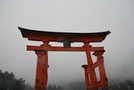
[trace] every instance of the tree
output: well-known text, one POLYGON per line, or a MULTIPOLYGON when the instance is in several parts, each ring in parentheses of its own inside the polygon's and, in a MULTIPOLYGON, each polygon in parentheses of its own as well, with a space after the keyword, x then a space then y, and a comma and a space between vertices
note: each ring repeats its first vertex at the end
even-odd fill
POLYGON ((34 90, 34 89, 31 85, 27 84, 26 85, 25 90, 34 90))
POLYGON ((119 86, 121 90, 127 90, 127 86, 125 82, 121 82, 120 81, 119 86))
POLYGON ((15 76, 12 72, 10 74, 8 71, 2 72, 0 69, 0 90, 24 90, 25 86, 26 88, 25 82, 26 81, 22 79, 24 78, 15 79, 14 75, 15 76))
POLYGON ((68 88, 71 90, 86 90, 85 83, 86 82, 81 81, 79 82, 73 82, 68 85, 68 88))
POLYGON ((128 89, 131 89, 129 90, 134 89, 134 82, 133 81, 129 79, 130 80, 127 80, 125 81, 127 85, 128 89))
POLYGON ((55 85, 49 84, 47 88, 47 90, 64 90, 61 86, 57 86, 55 85))
POLYGON ((110 86, 110 90, 121 90, 118 88, 120 87, 115 84, 110 86))
POLYGON ((129 79, 129 80, 124 81, 126 82, 120 82, 117 86, 116 84, 112 85, 109 86, 110 90, 134 90, 134 81, 133 81, 129 79))
POLYGON ((19 78, 19 79, 15 81, 15 83, 13 87, 13 90, 24 90, 26 86, 25 86, 24 82, 25 84, 25 80, 22 79, 24 78, 19 78))

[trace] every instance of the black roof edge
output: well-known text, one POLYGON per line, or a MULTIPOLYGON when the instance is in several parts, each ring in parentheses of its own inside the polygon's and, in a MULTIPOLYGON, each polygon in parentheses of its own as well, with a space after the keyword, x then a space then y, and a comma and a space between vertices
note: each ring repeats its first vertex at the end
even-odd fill
POLYGON ((59 34, 104 34, 109 35, 111 33, 110 30, 101 32, 93 32, 87 33, 83 32, 85 33, 77 32, 79 33, 71 32, 57 32, 47 31, 43 31, 30 29, 23 28, 18 26, 18 29, 22 31, 23 30, 29 32, 33 32, 42 33, 46 33, 50 34, 48 33, 59 34))

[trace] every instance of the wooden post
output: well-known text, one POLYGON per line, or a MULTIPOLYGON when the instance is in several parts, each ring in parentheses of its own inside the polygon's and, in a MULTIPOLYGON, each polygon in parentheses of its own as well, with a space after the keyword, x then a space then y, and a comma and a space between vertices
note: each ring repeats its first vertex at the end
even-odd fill
POLYGON ((95 70, 93 69, 92 68, 93 63, 90 51, 89 43, 87 42, 85 42, 86 53, 88 66, 89 73, 90 75, 89 74, 91 83, 91 89, 89 90, 98 90, 97 85, 96 87, 97 80, 95 70))
POLYGON ((44 78, 44 74, 43 74, 45 67, 44 69, 44 64, 46 64, 42 62, 44 62, 44 58, 45 52, 44 50, 36 50, 35 52, 37 55, 37 62, 36 73, 35 86, 35 90, 43 90, 44 86, 43 88, 44 81, 43 76, 44 78))
POLYGON ((104 63, 103 65, 104 61, 103 56, 102 56, 105 51, 105 50, 101 51, 96 51, 92 54, 94 55, 98 58, 97 59, 99 69, 100 79, 100 83, 102 90, 109 90, 108 87, 108 80, 106 76, 105 68, 104 67, 104 63))
POLYGON ((85 80, 86 86, 86 90, 90 90, 91 86, 90 85, 89 74, 88 69, 88 65, 82 65, 83 69, 84 68, 85 80))
POLYGON ((35 54, 36 53, 38 57, 37 61, 36 76, 35 90, 46 90, 47 86, 48 76, 48 53, 47 49, 48 45, 48 42, 44 42, 43 46, 42 44, 41 46, 45 49, 43 50, 35 50, 35 54))

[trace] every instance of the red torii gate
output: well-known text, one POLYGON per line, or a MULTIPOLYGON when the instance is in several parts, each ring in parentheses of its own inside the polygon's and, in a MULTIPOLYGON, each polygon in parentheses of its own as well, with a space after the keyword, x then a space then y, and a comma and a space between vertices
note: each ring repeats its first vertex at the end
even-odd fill
POLYGON ((86 52, 87 60, 87 65, 83 65, 82 67, 84 68, 85 74, 86 89, 89 90, 98 90, 98 86, 102 88, 102 90, 108 90, 108 86, 107 79, 104 66, 103 63, 103 58, 102 56, 105 50, 104 51, 104 47, 93 47, 88 43, 95 42, 102 42, 109 33, 110 35, 110 31, 93 33, 71 33, 55 32, 51 32, 32 30, 19 27, 18 28, 20 29, 21 33, 24 38, 28 38, 28 40, 38 41, 42 41, 43 43, 43 44, 39 46, 35 46, 27 45, 27 50, 30 51, 35 51, 35 52, 37 55, 37 63, 36 72, 35 89, 33 90, 46 90, 48 78, 48 51, 79 51, 86 52), (83 42, 84 44, 84 46, 78 47, 71 47, 71 43, 73 43, 74 42, 83 42), (53 46, 49 45, 49 42, 61 42, 63 43, 63 47, 59 46, 53 46), (95 69, 98 65, 99 69, 100 75, 100 80, 98 83, 97 80, 95 70, 95 69), (97 62, 93 63, 90 52, 91 52, 94 51, 93 56, 94 54, 97 58, 97 62))

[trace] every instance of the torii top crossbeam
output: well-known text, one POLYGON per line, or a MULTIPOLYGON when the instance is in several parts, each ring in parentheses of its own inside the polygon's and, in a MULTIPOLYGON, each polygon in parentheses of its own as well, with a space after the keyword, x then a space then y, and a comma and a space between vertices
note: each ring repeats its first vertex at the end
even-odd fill
POLYGON ((39 41, 48 41, 52 42, 50 41, 55 42, 65 42, 63 41, 67 38, 68 40, 69 38, 71 42, 102 42, 109 33, 110 35, 110 31, 101 32, 93 33, 76 33, 60 32, 54 32, 42 31, 27 29, 19 27, 17 28, 19 28, 21 32, 23 37, 26 38, 30 39, 28 40, 39 41))

